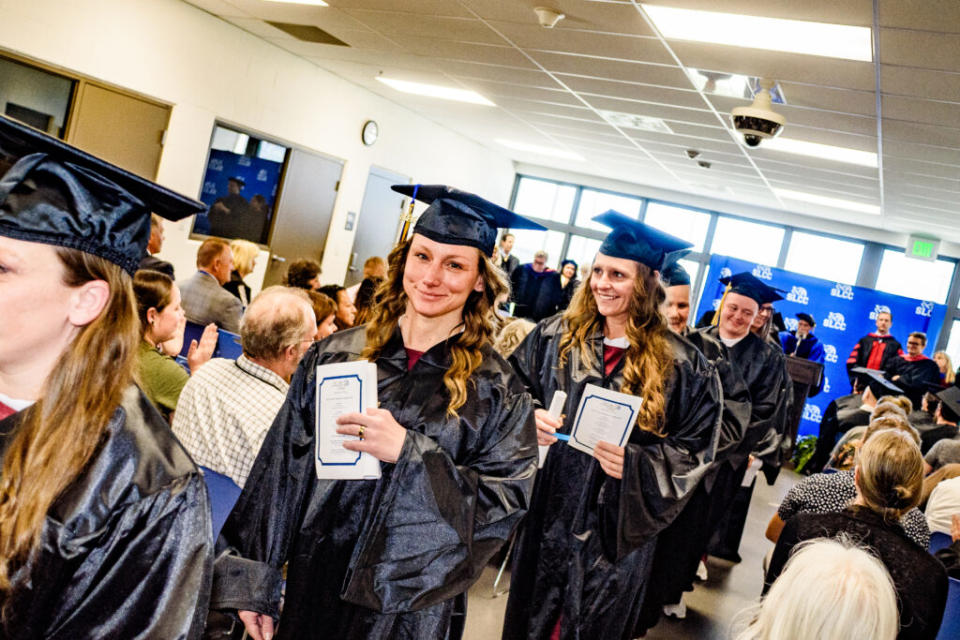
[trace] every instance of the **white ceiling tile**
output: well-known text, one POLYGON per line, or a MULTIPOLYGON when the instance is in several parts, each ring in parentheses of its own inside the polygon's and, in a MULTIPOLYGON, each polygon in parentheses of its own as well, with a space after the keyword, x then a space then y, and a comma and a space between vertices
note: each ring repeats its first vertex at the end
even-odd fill
POLYGON ((446 0, 403 0, 399 2, 395 0, 324 0, 332 7, 343 10, 363 10, 389 12, 393 13, 402 12, 449 17, 469 18, 473 16, 464 8, 459 3, 446 0))
POLYGON ((551 51, 572 54, 669 64, 674 62, 658 38, 610 33, 604 33, 566 29, 545 29, 537 25, 502 22, 493 22, 492 26, 508 38, 516 46, 529 51, 551 51))
POLYGON ((429 39, 440 37, 447 40, 461 41, 499 45, 505 45, 504 41, 481 21, 470 18, 445 17, 422 13, 390 12, 344 9, 341 11, 378 32, 393 36, 409 38, 414 37, 429 39))
MULTIPOLYGON (((960 102, 944 102, 889 95, 882 98, 883 119, 894 119, 936 125, 944 123, 952 123, 955 128, 960 126, 960 102)), ((960 101, 960 94, 956 97, 960 101)))
POLYGON ((503 45, 493 45, 435 38, 414 37, 400 34, 393 34, 392 38, 408 51, 414 54, 432 58, 458 60, 505 66, 534 68, 533 64, 520 52, 514 48, 503 45))
POLYGON ((532 57, 550 72, 564 73, 594 78, 617 80, 683 88, 691 88, 691 82, 678 67, 654 65, 635 62, 542 52, 535 52, 532 57))
POLYGON ((230 4, 236 7, 244 14, 266 20, 296 24, 317 26, 321 28, 333 28, 366 29, 364 25, 343 12, 335 8, 272 2, 264 2, 260 0, 229 0, 230 4))
POLYGON ((882 27, 893 27, 931 31, 947 31, 960 34, 960 4, 954 0, 879 0, 879 19, 882 27))
POLYGON ((939 100, 957 101, 960 96, 960 74, 949 73, 938 71, 881 65, 881 87, 884 94, 894 94, 939 100))
POLYGON ((960 72, 960 34, 953 34, 895 29, 880 29, 880 62, 885 65, 892 65, 960 72))

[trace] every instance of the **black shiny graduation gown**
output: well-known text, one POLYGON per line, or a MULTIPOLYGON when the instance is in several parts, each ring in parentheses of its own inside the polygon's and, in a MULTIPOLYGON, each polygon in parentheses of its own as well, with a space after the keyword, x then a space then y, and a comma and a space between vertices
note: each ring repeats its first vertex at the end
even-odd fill
MULTIPOLYGON (((664 438, 634 427, 627 443, 622 481, 609 477, 593 457, 559 442, 552 445, 537 479, 530 513, 522 526, 516 545, 503 639, 547 639, 562 614, 561 638, 581 640, 631 638, 646 585, 657 534, 670 524, 684 506, 710 467, 709 458, 719 426, 722 399, 716 369, 688 342, 671 332, 668 338, 675 362, 666 390, 664 438)), ((607 376, 603 371, 603 336, 599 330, 589 338, 595 362, 588 366, 575 346, 562 370, 557 368, 559 342, 565 327, 560 315, 541 321, 509 359, 539 405, 548 405, 556 389, 568 393, 562 433, 568 433, 587 383, 618 391, 623 386, 623 360, 607 376)))
POLYGON ((683 592, 691 589, 703 550, 709 538, 708 521, 711 493, 718 471, 729 454, 735 450, 750 424, 751 404, 749 391, 739 369, 731 359, 726 346, 703 332, 694 331, 685 336, 717 369, 723 394, 723 408, 721 425, 712 456, 713 464, 687 504, 675 520, 658 537, 649 582, 650 586, 645 595, 640 621, 634 631, 635 638, 641 636, 659 620, 663 605, 680 603, 683 592))
MULTIPOLYGON (((57 498, 47 515, 38 552, 13 575, 15 588, 7 609, 8 623, 0 629, 0 638, 13 640, 154 639, 174 640, 199 638, 203 628, 212 574, 213 548, 209 504, 202 476, 161 416, 138 388, 131 386, 111 419, 103 439, 83 473, 57 498)), ((5 449, 7 440, 27 410, 0 422, 0 447, 5 449)))
POLYGON ((365 343, 365 326, 336 333, 311 347, 294 375, 287 398, 266 437, 239 500, 225 524, 219 541, 211 609, 251 610, 277 617, 284 562, 289 562, 283 609, 277 639, 335 638, 339 640, 393 638, 424 640, 458 637, 462 631, 465 593, 526 513, 536 470, 536 436, 531 399, 506 362, 488 346, 482 347, 483 361, 468 380, 468 401, 458 410, 459 418, 447 415, 449 396, 441 379, 451 364, 449 345, 456 337, 430 348, 408 373, 407 356, 398 330, 377 359, 379 402, 408 432, 397 463, 382 463, 380 480, 318 480, 314 469, 316 365, 358 360, 365 343))

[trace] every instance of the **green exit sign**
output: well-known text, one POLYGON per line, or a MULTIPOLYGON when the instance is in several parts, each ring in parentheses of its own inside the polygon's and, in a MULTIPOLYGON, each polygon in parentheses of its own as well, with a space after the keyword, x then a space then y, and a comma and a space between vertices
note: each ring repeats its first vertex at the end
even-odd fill
POLYGON ((910 236, 906 250, 906 255, 913 258, 918 259, 931 261, 936 260, 938 255, 940 240, 914 236, 910 236))

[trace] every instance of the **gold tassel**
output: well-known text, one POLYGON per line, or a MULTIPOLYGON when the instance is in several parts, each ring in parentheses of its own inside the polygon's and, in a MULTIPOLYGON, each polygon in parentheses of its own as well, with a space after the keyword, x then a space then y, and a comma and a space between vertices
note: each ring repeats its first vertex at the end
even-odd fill
POLYGON ((732 287, 729 283, 725 288, 725 289, 718 306, 713 317, 711 321, 711 326, 717 326, 719 322, 720 313, 725 299, 727 295, 730 291, 732 287))

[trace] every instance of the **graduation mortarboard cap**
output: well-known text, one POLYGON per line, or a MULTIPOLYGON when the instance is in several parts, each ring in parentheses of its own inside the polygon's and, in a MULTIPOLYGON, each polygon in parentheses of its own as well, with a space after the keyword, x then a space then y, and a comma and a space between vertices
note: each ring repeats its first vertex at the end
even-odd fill
POLYGON ((671 287, 692 284, 688 273, 678 262, 663 269, 661 273, 661 279, 663 286, 667 288, 671 287))
POLYGON ((748 272, 743 272, 718 280, 723 284, 728 286, 727 293, 735 293, 746 296, 756 301, 760 305, 767 303, 771 303, 783 299, 778 289, 771 287, 748 272))
POLYGON ((228 181, 232 181, 237 183, 241 185, 241 186, 245 186, 245 181, 242 177, 238 176, 232 176, 228 178, 228 181))
POLYGON ((476 195, 443 185, 393 185, 390 189, 430 205, 419 218, 413 231, 439 243, 476 247, 488 256, 492 255, 496 241, 498 228, 546 230, 544 226, 532 221, 476 195))
POLYGON ((592 219, 611 228, 599 249, 600 253, 610 257, 628 259, 639 262, 654 270, 663 271, 689 252, 692 244, 647 225, 614 210, 608 210, 592 219))
POLYGON ((170 220, 178 220, 205 210, 206 206, 129 172, 27 126, 0 116, 0 236, 76 249, 114 262, 132 274, 145 253, 150 233, 150 211, 170 220))
POLYGON ((903 390, 892 382, 885 378, 882 371, 860 367, 856 367, 850 370, 860 379, 861 383, 868 386, 876 399, 891 395, 899 395, 903 394, 903 390))
POLYGON ((951 387, 943 388, 934 394, 945 405, 955 414, 960 416, 960 388, 953 386, 949 386, 951 387))
POLYGON ((817 325, 814 319, 811 315, 806 313, 801 312, 796 314, 795 313, 796 318, 805 322, 813 326, 817 325))

